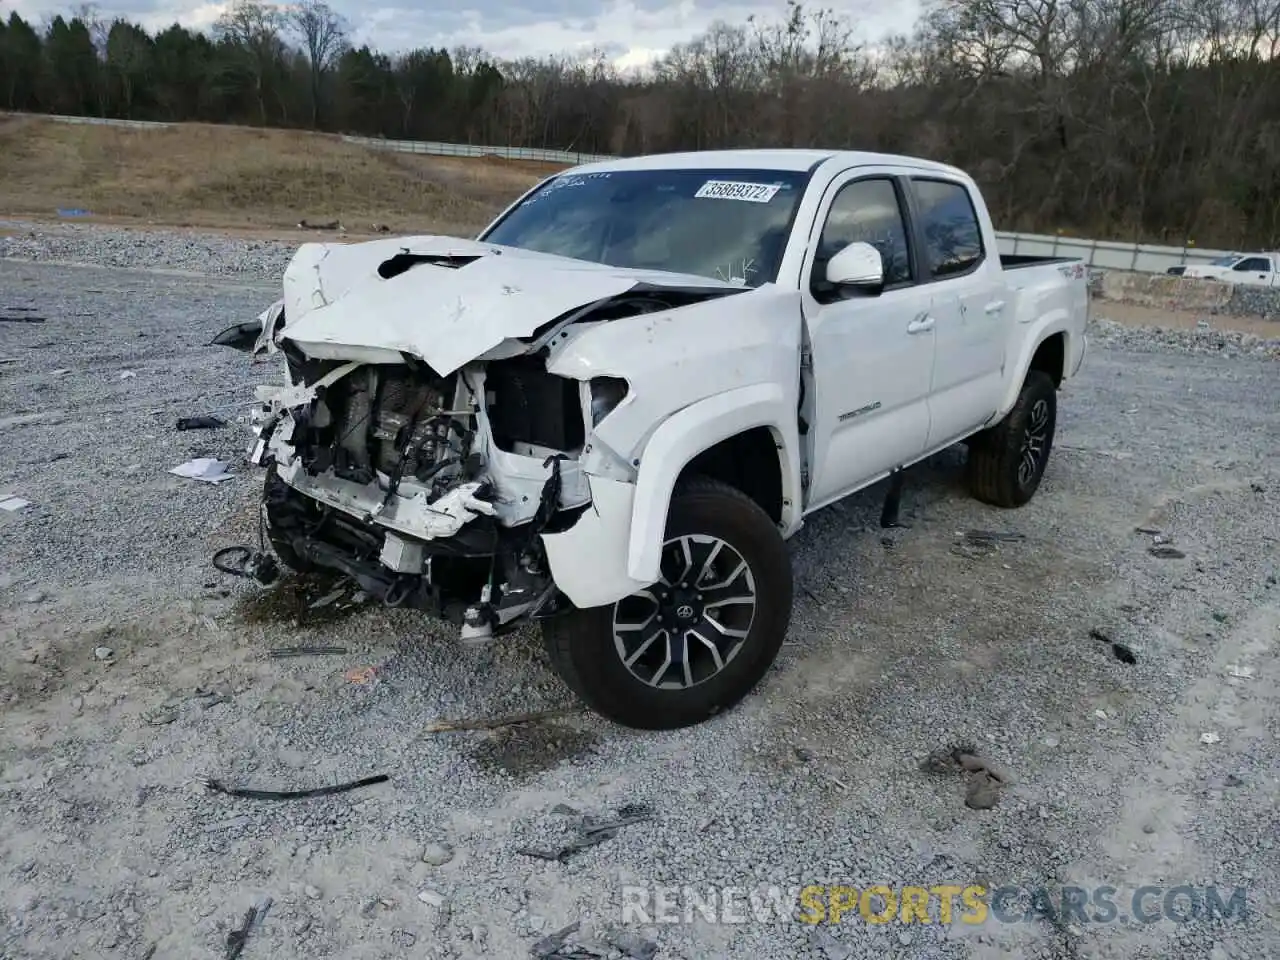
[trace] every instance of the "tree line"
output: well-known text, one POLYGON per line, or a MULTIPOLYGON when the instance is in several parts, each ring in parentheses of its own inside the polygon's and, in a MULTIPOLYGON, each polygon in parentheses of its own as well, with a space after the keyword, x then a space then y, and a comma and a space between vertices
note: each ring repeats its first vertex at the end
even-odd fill
POLYGON ((790 0, 774 21, 719 22, 639 72, 619 72, 604 54, 500 60, 477 48, 421 48, 390 55, 349 41, 350 25, 322 0, 277 5, 259 0, 236 0, 208 34, 175 25, 153 34, 124 19, 103 20, 91 6, 35 26, 14 13, 0 23, 0 106, 11 110, 136 119, 265 125, 388 137, 552 148, 612 154, 749 146, 847 147, 913 154, 955 163, 977 176, 1001 229, 1246 249, 1280 245, 1280 0, 930 0, 912 32, 869 46, 846 17, 790 0))

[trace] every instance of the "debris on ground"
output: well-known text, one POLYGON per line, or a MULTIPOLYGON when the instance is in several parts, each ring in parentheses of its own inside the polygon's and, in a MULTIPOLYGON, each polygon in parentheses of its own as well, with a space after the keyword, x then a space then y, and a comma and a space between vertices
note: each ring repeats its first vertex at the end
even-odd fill
POLYGON ((349 588, 349 584, 344 582, 323 596, 313 601, 308 605, 308 609, 313 610, 322 608, 331 605, 343 597, 349 588))
POLYGON ((1005 532, 981 530, 968 530, 963 535, 965 541, 972 544, 1008 542, 1020 542, 1026 539, 1024 534, 1016 532, 1005 532))
POLYGON ((1174 547, 1167 545, 1161 544, 1152 546, 1147 550, 1151 556, 1162 559, 1180 559, 1185 558, 1186 554, 1182 551, 1174 547))
POLYGON ((360 668, 353 668, 349 670, 344 674, 344 678, 347 682, 358 685, 369 685, 373 683, 376 678, 376 668, 372 666, 360 668))
POLYGON ((459 731, 489 730, 547 719, 560 718, 584 712, 584 707, 571 707, 509 715, 491 719, 471 720, 439 721, 428 725, 425 729, 427 733, 433 733, 459 731))
POLYGON ((290 791, 280 791, 230 787, 213 778, 200 778, 200 782, 206 789, 232 796, 254 799, 290 800, 326 796, 349 791, 366 786, 387 782, 391 779, 384 773, 349 782, 304 790, 290 791))
POLYGON ((31 501, 25 499, 14 495, 0 495, 0 510, 4 510, 8 512, 15 512, 31 505, 31 501))
POLYGON ((590 937, 569 941, 569 937, 579 931, 580 923, 574 922, 559 930, 542 938, 530 947, 531 956, 540 960, 631 960, 652 960, 658 952, 658 944, 632 931, 602 932, 590 937))
POLYGON ((228 933, 226 941, 226 960, 235 960, 240 957, 250 933, 261 923, 273 901, 271 897, 265 897, 248 910, 240 927, 232 930, 228 933))
POLYGON ((215 416, 196 416, 179 418, 176 423, 176 430, 183 431, 205 429, 217 429, 227 426, 227 421, 215 416))
POLYGON ((1229 676, 1239 679, 1248 679, 1254 676, 1254 668, 1245 666, 1241 666, 1233 663, 1227 667, 1229 676))
POLYGON ((298 229, 305 229, 330 231, 337 230, 343 230, 340 221, 336 220, 322 223, 311 223, 304 219, 298 222, 298 229))
POLYGON ((1221 738, 1218 733, 1210 731, 1202 734, 1199 739, 1202 744, 1211 745, 1220 742, 1221 738))
POLYGON ((288 647, 272 648, 267 655, 274 658, 332 655, 343 655, 349 652, 347 648, 339 646, 296 646, 288 647))
POLYGON ((232 479, 234 475, 228 472, 228 464, 213 458, 195 458, 169 470, 169 473, 182 477, 215 484, 232 479))
POLYGON ((1136 656, 1129 646, 1112 640, 1100 630, 1090 629, 1089 636, 1093 639, 1109 646, 1112 656, 1119 661, 1128 665, 1136 664, 1136 656))
POLYGON ((270 585, 278 579, 280 574, 279 565, 272 554, 256 550, 244 545, 235 545, 217 550, 212 557, 212 565, 221 572, 235 576, 254 580, 263 585, 270 585))
POLYGON ((232 695, 230 686, 225 683, 220 683, 211 688, 198 686, 193 690, 192 699, 199 701, 204 709, 208 709, 214 706, 231 701, 232 695))
POLYGON ((136 378, 137 373, 131 370, 126 370, 121 372, 119 379, 122 381, 136 378))
POLYGON ((178 715, 175 708, 167 704, 163 704, 160 706, 148 711, 143 714, 143 718, 145 722, 151 725, 166 725, 175 721, 178 715))
POLYGON ((583 816, 578 828, 578 834, 557 848, 553 849, 530 847, 522 847, 515 850, 518 854, 548 861, 563 862, 574 854, 613 839, 621 828, 650 820, 654 814, 645 804, 628 804, 619 809, 616 820, 599 821, 589 816, 583 816))
POLYGON ((919 766, 924 772, 932 774, 948 774, 959 773, 969 778, 964 804, 972 809, 991 809, 998 801, 1001 790, 1011 782, 1009 774, 991 761, 980 756, 973 744, 962 743, 930 753, 919 766))
MULTIPOLYGON (((42 323, 46 322, 46 317, 37 315, 21 313, 8 313, 6 314, 0 314, 0 322, 31 323, 42 323)), ((10 309, 20 310, 24 308, 12 308, 10 309)))
POLYGON ((980 530, 969 530, 962 533, 957 531, 958 539, 950 549, 953 554, 970 559, 978 559, 992 555, 997 551, 1000 543, 1011 543, 1025 541, 1025 535, 1015 532, 1004 532, 980 530))

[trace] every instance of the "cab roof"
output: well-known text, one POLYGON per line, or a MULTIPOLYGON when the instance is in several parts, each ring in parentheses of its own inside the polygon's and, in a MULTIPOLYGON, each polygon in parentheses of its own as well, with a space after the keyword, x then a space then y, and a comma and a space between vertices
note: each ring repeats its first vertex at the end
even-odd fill
POLYGON ((920 158, 875 152, 798 149, 741 149, 680 152, 611 159, 584 164, 573 169, 583 172, 613 172, 674 169, 760 169, 793 172, 810 171, 829 161, 836 161, 841 168, 862 166, 893 165, 964 175, 957 168, 920 158))

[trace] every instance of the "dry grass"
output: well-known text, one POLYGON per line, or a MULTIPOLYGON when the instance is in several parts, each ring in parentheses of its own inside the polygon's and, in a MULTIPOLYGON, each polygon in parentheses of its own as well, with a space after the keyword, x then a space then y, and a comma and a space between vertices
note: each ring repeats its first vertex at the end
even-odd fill
POLYGON ((374 224, 384 224, 394 232, 474 233, 522 190, 558 168, 554 165, 483 159, 440 158, 390 153, 346 143, 334 136, 288 131, 189 124, 168 129, 138 130, 58 123, 30 117, 0 117, 0 214, 54 220, 60 207, 89 210, 97 221, 246 230, 284 233, 304 219, 314 223, 340 220, 350 233, 371 233, 374 224))

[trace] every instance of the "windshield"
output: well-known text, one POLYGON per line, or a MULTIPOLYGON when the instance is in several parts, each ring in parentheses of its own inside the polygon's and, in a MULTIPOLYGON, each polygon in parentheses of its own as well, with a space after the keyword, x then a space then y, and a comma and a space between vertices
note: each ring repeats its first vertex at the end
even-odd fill
POLYGON ((480 239, 484 241, 621 267, 673 271, 753 286, 775 281, 794 213, 809 178, 809 173, 771 170, 690 170, 621 171, 562 175, 545 183, 480 239))
POLYGON ((1231 266, 1241 258, 1237 255, 1231 255, 1229 256, 1221 257, 1210 261, 1210 265, 1225 267, 1231 266))

